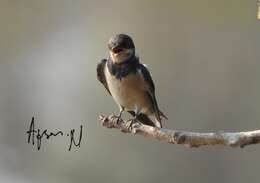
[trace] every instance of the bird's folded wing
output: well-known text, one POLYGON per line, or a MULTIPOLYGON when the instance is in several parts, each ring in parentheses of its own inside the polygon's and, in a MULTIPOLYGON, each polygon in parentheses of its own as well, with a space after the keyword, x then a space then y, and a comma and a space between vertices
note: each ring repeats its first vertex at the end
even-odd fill
POLYGON ((151 76, 149 71, 148 70, 145 65, 141 64, 140 63, 139 68, 142 74, 144 79, 146 82, 148 86, 148 89, 147 94, 152 103, 156 119, 159 121, 161 121, 160 114, 160 110, 159 110, 155 95, 155 87, 151 76))
POLYGON ((111 95, 111 94, 108 87, 105 75, 105 69, 104 71, 106 64, 107 60, 105 59, 103 59, 98 63, 97 68, 97 77, 98 79, 103 85, 106 89, 110 95, 111 95))

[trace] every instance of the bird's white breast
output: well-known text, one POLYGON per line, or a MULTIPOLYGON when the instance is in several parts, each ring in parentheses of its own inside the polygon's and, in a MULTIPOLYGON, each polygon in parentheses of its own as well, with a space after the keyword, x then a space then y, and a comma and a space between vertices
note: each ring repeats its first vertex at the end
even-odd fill
POLYGON ((108 86, 111 93, 111 94, 118 105, 120 105, 124 107, 128 110, 136 110, 137 107, 142 113, 146 113, 149 114, 151 110, 152 106, 151 102, 148 96, 147 95, 148 88, 140 72, 134 73, 132 73, 124 77, 120 80, 121 79, 118 79, 110 73, 107 67, 105 69, 105 73, 108 86))

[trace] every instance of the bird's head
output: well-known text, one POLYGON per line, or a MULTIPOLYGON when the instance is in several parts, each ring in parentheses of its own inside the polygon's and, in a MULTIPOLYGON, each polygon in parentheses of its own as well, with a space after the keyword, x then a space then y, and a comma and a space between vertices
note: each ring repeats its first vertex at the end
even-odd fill
POLYGON ((133 56, 135 55, 135 47, 132 39, 130 36, 123 34, 117 34, 109 39, 108 45, 109 51, 110 56, 113 62, 114 63, 118 64, 123 63, 133 56))

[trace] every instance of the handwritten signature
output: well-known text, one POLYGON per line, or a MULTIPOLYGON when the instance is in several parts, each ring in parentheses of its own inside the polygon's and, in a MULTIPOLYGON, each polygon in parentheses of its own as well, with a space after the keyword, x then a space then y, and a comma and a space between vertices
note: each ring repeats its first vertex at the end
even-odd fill
MULTIPOLYGON (((64 132, 62 131, 57 131, 56 133, 50 132, 46 129, 41 132, 40 129, 35 130, 35 122, 34 117, 32 117, 29 129, 26 133, 28 136, 27 141, 30 145, 31 142, 33 146, 35 143, 35 138, 37 142, 37 149, 40 150, 42 143, 43 136, 44 138, 45 136, 47 140, 51 138, 49 137, 64 136, 64 132)), ((69 133, 65 134, 69 137, 69 146, 68 150, 70 151, 71 150, 73 145, 76 147, 80 148, 82 137, 83 126, 81 124, 80 126, 79 137, 77 143, 75 140, 75 129, 71 129, 69 133)))

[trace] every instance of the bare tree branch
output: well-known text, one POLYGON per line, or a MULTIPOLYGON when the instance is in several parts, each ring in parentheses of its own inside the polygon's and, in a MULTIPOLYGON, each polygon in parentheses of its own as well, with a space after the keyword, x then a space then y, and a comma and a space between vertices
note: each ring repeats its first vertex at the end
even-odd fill
POLYGON ((214 145, 220 145, 234 147, 243 147, 248 145, 260 143, 260 130, 241 132, 223 132, 201 133, 185 131, 180 131, 160 128, 144 125, 137 123, 134 124, 131 129, 127 128, 127 123, 121 119, 117 122, 118 117, 113 115, 111 116, 105 116, 101 115, 99 118, 102 123, 102 125, 108 128, 113 128, 118 129, 125 133, 139 134, 145 137, 155 138, 155 139, 173 144, 179 144, 183 145, 187 147, 194 147, 214 145))

